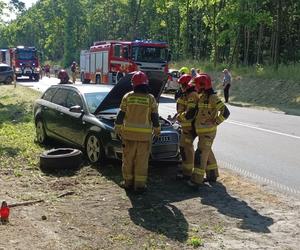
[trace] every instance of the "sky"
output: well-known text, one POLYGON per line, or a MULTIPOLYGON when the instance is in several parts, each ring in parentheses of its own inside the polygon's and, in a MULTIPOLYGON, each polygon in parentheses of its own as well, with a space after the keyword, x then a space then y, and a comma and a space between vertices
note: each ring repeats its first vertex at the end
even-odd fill
MULTIPOLYGON (((7 15, 3 16, 3 20, 6 21, 8 21, 14 19, 16 17, 14 13, 5 12, 7 13, 5 14, 7 15)), ((28 8, 32 6, 33 4, 37 2, 37 0, 20 0, 25 3, 26 8, 28 8)), ((9 0, 3 0, 3 2, 8 3, 11 1, 9 0)))

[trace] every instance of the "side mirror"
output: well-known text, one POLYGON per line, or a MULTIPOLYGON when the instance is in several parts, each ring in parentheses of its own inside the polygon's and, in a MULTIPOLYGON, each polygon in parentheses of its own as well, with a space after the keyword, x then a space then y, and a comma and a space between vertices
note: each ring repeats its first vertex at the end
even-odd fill
POLYGON ((82 106, 76 105, 69 108, 70 113, 71 112, 78 113, 84 113, 84 112, 81 107, 82 106))

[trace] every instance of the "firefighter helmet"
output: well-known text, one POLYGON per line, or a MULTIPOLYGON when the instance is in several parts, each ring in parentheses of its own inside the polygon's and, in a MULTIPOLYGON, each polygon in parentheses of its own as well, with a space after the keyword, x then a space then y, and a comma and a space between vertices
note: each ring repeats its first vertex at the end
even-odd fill
POLYGON ((140 71, 136 71, 133 75, 131 81, 131 82, 134 88, 135 87, 142 85, 148 85, 149 80, 148 79, 147 75, 144 72, 140 71))
POLYGON ((68 83, 69 79, 69 76, 67 72, 63 69, 61 69, 58 74, 58 77, 61 81, 61 83, 68 83))
POLYGON ((212 84, 210 76, 208 74, 202 73, 204 74, 201 74, 195 77, 193 81, 197 92, 198 92, 202 89, 207 90, 212 88, 212 84))
POLYGON ((182 74, 188 74, 189 73, 189 69, 187 67, 183 67, 179 69, 179 72, 182 74))
POLYGON ((178 83, 181 85, 186 87, 192 78, 192 76, 187 74, 183 74, 178 80, 178 83))

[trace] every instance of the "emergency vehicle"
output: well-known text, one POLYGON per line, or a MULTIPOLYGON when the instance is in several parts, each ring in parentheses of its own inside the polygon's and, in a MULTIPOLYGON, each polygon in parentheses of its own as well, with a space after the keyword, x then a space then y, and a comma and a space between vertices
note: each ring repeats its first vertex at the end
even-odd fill
POLYGON ((15 48, 3 49, 1 49, 1 62, 5 63, 11 66, 14 70, 16 78, 23 76, 27 76, 31 79, 38 81, 39 79, 40 68, 39 65, 38 55, 37 51, 35 47, 29 47, 19 46, 15 48))
POLYGON ((147 74, 150 81, 154 79, 161 81, 167 81, 168 66, 168 62, 170 58, 169 48, 167 43, 163 42, 148 40, 136 40, 134 41, 104 41, 94 42, 93 46, 91 46, 89 50, 82 50, 80 57, 80 75, 82 83, 111 84, 115 84, 129 73, 134 71, 141 70, 147 74))

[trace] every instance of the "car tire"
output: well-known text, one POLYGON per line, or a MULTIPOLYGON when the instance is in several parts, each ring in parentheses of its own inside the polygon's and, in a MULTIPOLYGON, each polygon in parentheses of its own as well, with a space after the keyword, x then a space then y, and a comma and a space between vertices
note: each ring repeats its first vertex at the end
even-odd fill
POLYGON ((85 144, 85 152, 88 159, 91 163, 102 163, 104 162, 106 158, 104 149, 103 148, 102 144, 98 136, 97 136, 93 133, 92 133, 87 136, 85 144))
POLYGON ((82 163, 82 151, 78 150, 79 149, 67 148, 59 148, 55 149, 47 150, 40 155, 40 167, 41 169, 46 171, 57 170, 76 169, 80 167, 82 163))
POLYGON ((12 84, 13 80, 13 79, 10 75, 8 78, 7 76, 5 83, 8 84, 12 84))
POLYGON ((37 119, 39 120, 36 120, 36 136, 37 142, 41 144, 45 144, 47 140, 47 133, 46 135, 44 124, 42 120, 41 119, 37 119))

